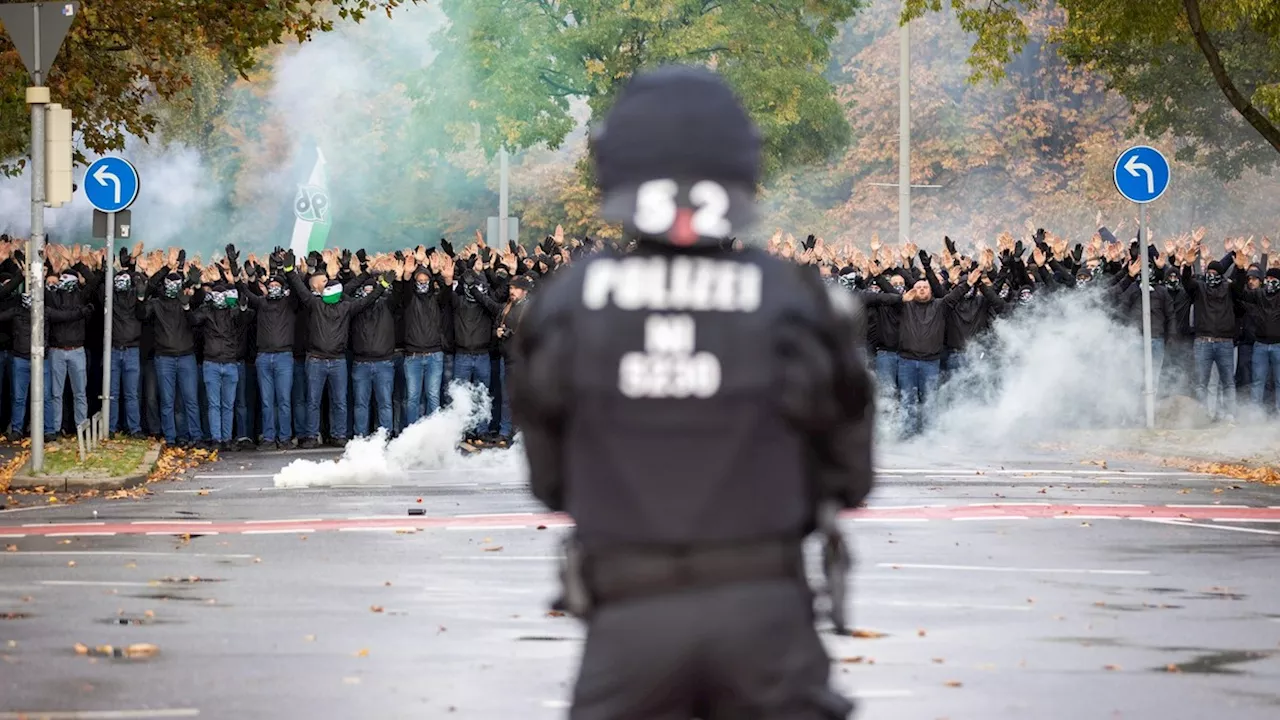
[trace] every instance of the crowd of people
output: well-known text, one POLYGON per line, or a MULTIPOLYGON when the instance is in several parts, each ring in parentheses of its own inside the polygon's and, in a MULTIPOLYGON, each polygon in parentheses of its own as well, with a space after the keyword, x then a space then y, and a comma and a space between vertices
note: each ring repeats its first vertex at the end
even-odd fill
MULTIPOLYGON (((71 433, 99 405, 105 293, 112 293, 111 431, 162 438, 169 444, 237 449, 338 446, 383 427, 391 435, 447 404, 453 380, 486 386, 493 402, 489 425, 472 430, 474 446, 507 446, 514 432, 503 385, 527 295, 549 276, 585 253, 629 247, 586 239, 567 239, 559 229, 535 246, 488 247, 482 236, 458 250, 449 242, 378 254, 332 248, 299 257, 281 248, 243 256, 233 244, 207 263, 176 248, 144 252, 141 244, 110 258, 86 246, 46 245, 44 431, 47 440, 71 433), (115 263, 113 286, 105 288, 106 262, 115 263)), ((765 251, 811 267, 829 283, 857 294, 867 308, 869 356, 882 394, 902 417, 905 435, 923 432, 941 383, 973 361, 969 352, 1000 319, 1015 315, 1052 292, 1096 293, 1120 325, 1141 333, 1140 247, 1102 226, 1089 242, 1077 244, 1030 226, 1025 241, 1003 233, 990 248, 982 240, 959 247, 949 238, 932 254, 911 243, 888 247, 873 236, 866 248, 774 234, 765 251)), ((1219 378, 1214 419, 1235 423, 1237 388, 1254 406, 1280 412, 1280 266, 1268 240, 1226 239, 1219 257, 1200 231, 1150 246, 1152 351, 1161 394, 1192 394, 1209 406, 1211 379, 1219 378)), ((8 437, 26 434, 32 332, 25 241, 0 236, 0 373, 9 372, 8 437)))

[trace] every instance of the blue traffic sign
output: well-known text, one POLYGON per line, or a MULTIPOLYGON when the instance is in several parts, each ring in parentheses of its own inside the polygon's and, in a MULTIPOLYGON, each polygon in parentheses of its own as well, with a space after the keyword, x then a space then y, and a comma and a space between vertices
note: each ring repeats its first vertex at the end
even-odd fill
POLYGON ((1169 163, 1159 151, 1149 146, 1135 146, 1123 152, 1116 161, 1113 172, 1115 186, 1122 196, 1133 202, 1141 204, 1149 203, 1161 197, 1168 187, 1171 177, 1169 163))
POLYGON ((121 158, 109 156, 98 159, 87 168, 82 184, 87 198, 93 207, 103 212, 117 212, 128 208, 137 197, 140 185, 140 176, 132 164, 121 158))

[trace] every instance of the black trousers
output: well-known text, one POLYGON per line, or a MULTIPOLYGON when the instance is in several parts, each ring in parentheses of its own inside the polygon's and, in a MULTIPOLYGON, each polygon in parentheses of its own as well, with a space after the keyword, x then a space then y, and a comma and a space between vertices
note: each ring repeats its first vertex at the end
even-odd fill
POLYGON ((794 581, 780 580, 730 585, 615 603, 597 609, 589 621, 587 640, 569 720, 843 720, 853 711, 852 703, 828 687, 830 660, 813 626, 812 596, 808 588, 794 581))

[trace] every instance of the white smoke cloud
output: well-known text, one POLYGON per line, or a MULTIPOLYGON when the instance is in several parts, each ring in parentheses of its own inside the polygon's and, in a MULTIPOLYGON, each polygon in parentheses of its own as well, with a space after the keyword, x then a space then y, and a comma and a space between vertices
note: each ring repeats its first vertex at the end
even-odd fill
POLYGON ((490 399, 486 388, 476 385, 466 385, 454 382, 448 389, 453 400, 450 406, 411 425, 397 437, 388 442, 385 431, 381 429, 373 436, 350 441, 337 461, 295 460, 274 477, 275 487, 289 488, 392 483, 404 484, 410 474, 421 471, 495 469, 508 471, 518 478, 525 475, 523 456, 518 447, 488 451, 474 455, 464 455, 456 447, 469 430, 487 424, 490 418, 490 399))

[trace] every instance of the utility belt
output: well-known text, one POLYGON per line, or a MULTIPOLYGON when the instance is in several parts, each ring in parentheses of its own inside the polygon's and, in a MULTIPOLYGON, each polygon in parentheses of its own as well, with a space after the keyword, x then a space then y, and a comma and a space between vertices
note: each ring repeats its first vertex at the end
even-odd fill
MULTIPOLYGON (((554 607, 583 619, 590 618, 597 606, 690 590, 705 589, 732 584, 773 580, 788 580, 807 585, 802 539, 755 541, 674 550, 654 549, 615 551, 589 556, 575 536, 571 535, 565 542, 561 569, 562 595, 554 607)), ((822 563, 826 580, 825 592, 830 602, 828 612, 838 632, 844 631, 845 588, 851 563, 847 548, 834 522, 835 510, 824 512, 818 528, 823 540, 822 563)))

